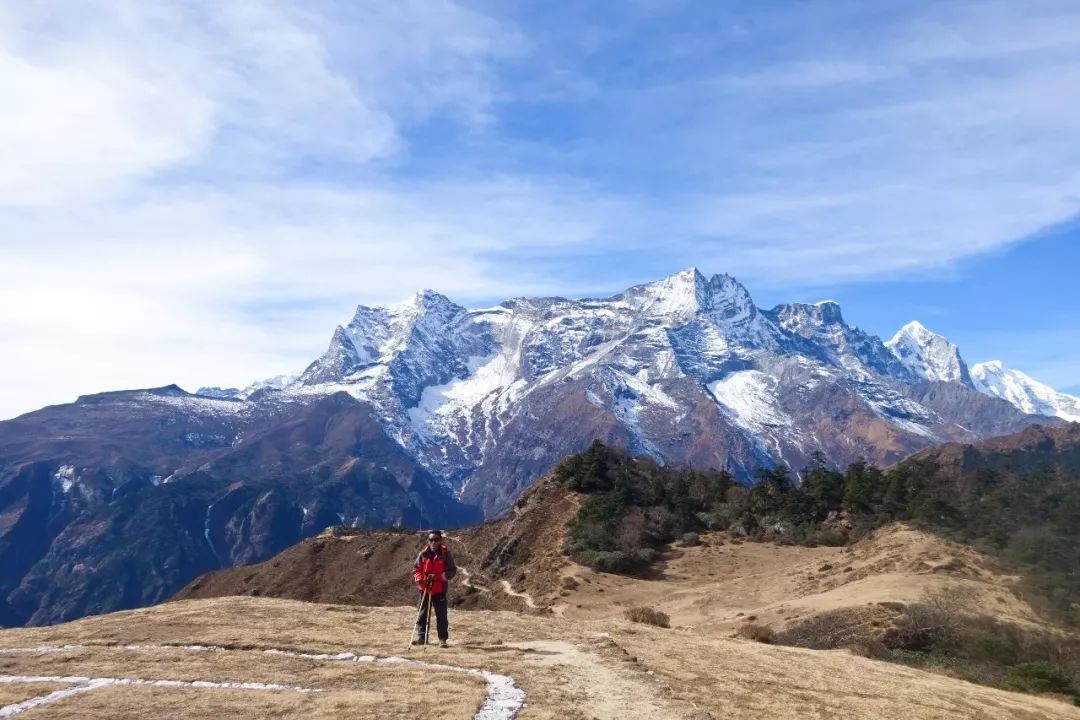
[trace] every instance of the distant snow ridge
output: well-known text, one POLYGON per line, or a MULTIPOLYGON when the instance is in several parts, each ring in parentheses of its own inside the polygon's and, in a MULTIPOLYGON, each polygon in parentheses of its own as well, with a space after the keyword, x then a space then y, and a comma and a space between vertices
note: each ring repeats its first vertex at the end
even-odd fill
POLYGON ((958 348, 945 337, 930 331, 918 321, 914 321, 902 327, 893 338, 885 343, 886 347, 908 368, 917 376, 930 381, 961 383, 969 387, 973 386, 967 365, 961 357, 958 348))
POLYGON ((198 396, 219 399, 236 399, 240 397, 240 390, 236 388, 206 387, 200 387, 194 394, 198 396))
POLYGON ((1080 398, 1059 392, 1048 386, 1033 379, 1021 371, 1008 368, 1000 360, 975 364, 971 369, 971 374, 975 387, 982 393, 1003 399, 1027 413, 1059 417, 1072 422, 1080 422, 1080 398))
MULTIPOLYGON (((407 301, 386 307, 359 306, 349 322, 336 328, 324 354, 299 373, 258 382, 236 394, 250 403, 199 397, 202 411, 225 414, 234 404, 296 402, 341 391, 370 404, 389 435, 451 491, 461 494, 477 469, 512 465, 532 474, 522 460, 542 465, 581 440, 575 433, 609 432, 626 439, 631 449, 665 462, 704 462, 743 471, 776 460, 798 465, 818 451, 841 463, 873 451, 878 437, 897 455, 936 441, 979 437, 971 411, 976 386, 956 344, 912 321, 887 342, 846 323, 837 302, 793 303, 762 311, 737 279, 723 273, 708 278, 691 268, 606 298, 517 298, 471 311, 428 289, 407 301), (948 392, 922 386, 927 381, 963 386, 948 392), (884 422, 890 431, 849 432, 884 422), (522 436, 547 431, 547 440, 536 442, 522 436), (587 430, 574 427, 583 417, 591 420, 587 430)), ((1026 406, 1016 393, 980 391, 1006 398, 1024 412, 1046 411, 1049 402, 1063 418, 1077 415, 1065 399, 1047 400, 1050 389, 1027 382, 1026 406)), ((975 411, 997 414, 980 427, 1004 427, 1023 418, 988 406, 975 411)), ((204 394, 231 396, 231 391, 208 390, 204 394)))
POLYGON ((242 390, 238 391, 233 397, 243 399, 247 399, 257 392, 262 390, 275 391, 280 391, 293 384, 299 378, 299 373, 288 373, 279 375, 266 379, 255 382, 242 390))

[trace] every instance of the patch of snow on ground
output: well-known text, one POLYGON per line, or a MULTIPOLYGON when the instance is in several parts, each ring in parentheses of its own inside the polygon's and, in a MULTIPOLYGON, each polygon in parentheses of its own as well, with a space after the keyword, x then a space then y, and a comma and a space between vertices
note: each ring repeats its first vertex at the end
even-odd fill
POLYGON ((144 401, 169 406, 183 411, 197 414, 215 416, 231 416, 250 410, 251 406, 245 401, 241 400, 212 398, 203 396, 184 396, 162 395, 151 393, 143 393, 139 398, 144 401))
POLYGON ((340 382, 329 382, 310 385, 294 384, 284 389, 282 395, 286 398, 295 398, 331 395, 340 392, 344 392, 361 401, 372 401, 372 392, 381 381, 386 382, 389 378, 390 373, 389 368, 384 365, 373 365, 349 376, 340 382))
POLYGON ((627 387, 631 389, 637 396, 636 402, 638 406, 644 405, 659 406, 674 410, 679 410, 679 404, 667 394, 658 383, 648 383, 648 373, 645 369, 633 375, 624 375, 623 379, 627 387))
POLYGON ((860 395, 877 415, 888 422, 902 429, 929 439, 938 439, 934 432, 924 424, 935 421, 923 406, 909 399, 893 394, 883 397, 870 396, 860 391, 860 395))
POLYGON ((419 404, 408 411, 410 423, 419 431, 439 416, 447 416, 480 404, 488 395, 511 385, 517 380, 518 366, 501 351, 490 356, 469 358, 467 376, 462 379, 455 379, 445 385, 429 386, 423 390, 419 404))
MULTIPOLYGON (((512 678, 482 669, 419 661, 395 656, 379 657, 345 652, 334 654, 316 654, 277 649, 265 649, 264 654, 299 658, 317 661, 337 661, 393 665, 410 665, 424 669, 458 673, 482 678, 487 683, 487 692, 483 703, 473 720, 513 720, 525 703, 526 693, 516 686, 512 678)), ((72 695, 111 685, 146 685, 160 687, 181 687, 292 691, 297 692, 324 692, 318 689, 258 683, 126 679, 81 677, 23 676, 0 676, 0 683, 33 683, 44 682, 73 683, 74 687, 53 692, 48 695, 0 708, 0 717, 14 716, 32 708, 58 701, 72 695)), ((228 652, 224 647, 198 645, 182 646, 131 645, 120 648, 129 651, 159 650, 203 652, 228 652)), ((32 648, 0 648, 0 654, 29 652, 37 654, 56 653, 85 649, 80 645, 40 646, 32 648)))
POLYGON ((249 386, 238 393, 237 397, 245 400, 256 391, 264 389, 282 391, 297 381, 302 373, 297 372, 293 372, 254 382, 249 386))
POLYGON ((720 380, 710 383, 706 386, 714 399, 739 426, 756 434, 768 429, 794 427, 793 421, 783 410, 776 405, 776 379, 757 370, 746 370, 732 373, 720 380))
POLYGON ((564 378, 571 378, 577 376, 590 367, 598 364, 601 360, 624 342, 626 338, 620 337, 597 345, 593 348, 582 358, 574 362, 564 369, 558 368, 550 372, 541 380, 541 384, 555 382, 564 378))
POLYGON ((807 391, 816 389, 824 383, 835 381, 836 375, 820 362, 798 354, 795 359, 797 365, 800 370, 804 371, 809 375, 801 383, 801 387, 807 391))
MULTIPOLYGON (((658 460, 663 461, 664 457, 657 446, 645 435, 641 427, 639 417, 642 404, 642 394, 635 386, 649 387, 637 378, 623 373, 616 373, 615 387, 611 388, 614 401, 612 405, 612 411, 631 433, 638 446, 645 452, 658 460)), ((663 397, 662 402, 671 400, 660 390, 654 392, 650 390, 651 397, 663 397)))
POLYGON ((65 494, 69 493, 77 480, 75 473, 75 467, 72 465, 62 465, 54 474, 53 479, 60 484, 62 489, 65 494))

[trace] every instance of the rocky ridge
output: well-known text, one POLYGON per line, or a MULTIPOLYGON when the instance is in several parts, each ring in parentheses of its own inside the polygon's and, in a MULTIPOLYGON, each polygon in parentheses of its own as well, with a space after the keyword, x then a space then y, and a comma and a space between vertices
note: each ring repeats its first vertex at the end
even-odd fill
MULTIPOLYGON (((704 276, 693 268, 605 299, 517 298, 490 308, 468 310, 429 290, 391 308, 359 307, 351 322, 336 329, 326 352, 293 381, 268 394, 290 400, 342 390, 375 406, 388 433, 452 492, 493 516, 505 511, 527 484, 556 460, 598 438, 667 463, 727 468, 749 481, 757 467, 783 462, 799 468, 818 452, 839 465, 861 458, 886 464, 931 443, 978 438, 1017 430, 1036 419, 1006 400, 978 390, 955 344, 912 322, 887 343, 846 323, 837 303, 784 304, 767 311, 757 308, 746 288, 729 275, 704 276)), ((257 383, 240 396, 268 395, 266 387, 257 383)))

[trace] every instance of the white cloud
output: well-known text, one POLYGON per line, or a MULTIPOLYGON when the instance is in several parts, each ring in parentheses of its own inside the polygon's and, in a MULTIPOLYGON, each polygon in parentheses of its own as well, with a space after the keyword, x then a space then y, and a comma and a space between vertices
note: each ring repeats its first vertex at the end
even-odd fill
POLYGON ((447 2, 362 2, 345 6, 347 18, 304 12, 277 2, 144 2, 140 0, 96 0, 76 5, 56 2, 10 4, 0 11, 0 92, 11 111, 0 114, 0 205, 61 205, 100 200, 167 170, 203 171, 217 178, 292 169, 298 159, 328 158, 338 163, 359 163, 391 157, 403 148, 399 124, 417 121, 444 107, 470 122, 482 122, 492 98, 486 66, 493 58, 515 52, 517 37, 487 18, 447 2), (352 20, 347 38, 334 36, 342 20, 352 20))

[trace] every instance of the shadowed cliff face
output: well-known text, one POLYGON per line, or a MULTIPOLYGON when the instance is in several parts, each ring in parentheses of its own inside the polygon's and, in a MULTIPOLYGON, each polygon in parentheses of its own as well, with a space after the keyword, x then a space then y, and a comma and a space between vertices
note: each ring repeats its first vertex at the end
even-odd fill
POLYGON ((0 621, 6 625, 55 623, 88 614, 149 604, 169 595, 197 575, 212 569, 261 560, 332 524, 421 527, 434 524, 450 526, 479 519, 479 512, 458 503, 392 441, 372 415, 370 407, 345 395, 321 397, 310 403, 239 409, 242 402, 197 398, 175 388, 94 395, 69 406, 52 407, 0 424, 0 621))

